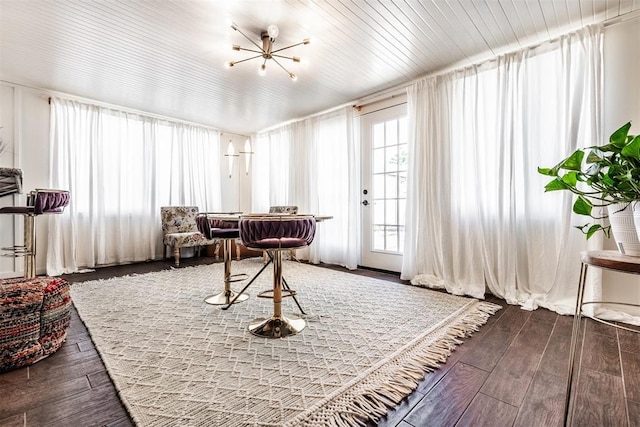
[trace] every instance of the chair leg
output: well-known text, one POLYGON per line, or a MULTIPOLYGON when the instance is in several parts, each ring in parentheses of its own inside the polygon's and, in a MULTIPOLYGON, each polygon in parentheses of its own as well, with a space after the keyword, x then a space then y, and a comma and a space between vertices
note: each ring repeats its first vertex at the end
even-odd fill
POLYGON ((215 248, 214 252, 216 261, 219 260, 219 254, 221 245, 219 240, 215 244, 215 248))
POLYGON ((231 275, 231 239, 223 239, 224 275, 224 292, 209 296, 205 300, 206 303, 214 305, 229 305, 233 303, 245 301, 249 296, 243 293, 239 294, 231 289, 231 283, 236 281, 245 280, 248 276, 245 274, 241 274, 231 275))
POLYGON ((174 251, 173 249, 174 258, 174 262, 176 267, 179 267, 180 261, 180 247, 174 245, 174 251))
POLYGON ((24 246, 25 250, 24 263, 24 278, 34 278, 36 275, 36 256, 35 215, 24 215, 24 246))
POLYGON ((249 325, 248 329, 252 334, 268 338, 282 338, 287 336, 296 334, 301 331, 306 327, 306 320, 291 315, 285 316, 282 312, 282 291, 283 287, 282 266, 282 251, 276 249, 273 254, 269 253, 274 266, 273 272, 273 293, 274 313, 272 317, 268 319, 256 319, 249 325))

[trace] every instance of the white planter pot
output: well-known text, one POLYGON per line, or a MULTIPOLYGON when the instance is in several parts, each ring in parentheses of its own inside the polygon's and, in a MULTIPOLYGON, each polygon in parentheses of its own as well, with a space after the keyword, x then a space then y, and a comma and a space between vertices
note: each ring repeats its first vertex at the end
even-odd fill
POLYGON ((631 203, 631 207, 633 212, 633 217, 637 235, 637 236, 640 241, 640 200, 631 203))
POLYGON ((630 204, 626 203, 619 203, 607 206, 609 219, 613 235, 620 253, 632 256, 640 256, 640 239, 634 221, 634 213, 630 204))

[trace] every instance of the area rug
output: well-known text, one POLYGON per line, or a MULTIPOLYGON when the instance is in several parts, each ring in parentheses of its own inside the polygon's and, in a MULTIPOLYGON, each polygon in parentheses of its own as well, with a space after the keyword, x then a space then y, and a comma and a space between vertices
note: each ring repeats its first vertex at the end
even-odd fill
MULTIPOLYGON (((269 317, 273 311, 272 300, 254 297, 258 292, 271 288, 271 269, 267 269, 248 291, 252 298, 225 311, 202 302, 205 297, 222 290, 223 264, 216 264, 74 284, 71 291, 73 301, 132 419, 138 426, 249 426, 360 425, 380 418, 413 390, 426 372, 438 367, 464 338, 474 331, 499 309, 497 305, 416 287, 301 263, 284 261, 284 276, 295 291, 306 313, 307 327, 297 335, 275 340, 254 336, 246 330, 249 322, 258 317, 269 317)), ((261 258, 233 262, 233 272, 255 273, 262 266, 261 258)), ((285 313, 299 313, 291 298, 286 298, 282 308, 285 313)))

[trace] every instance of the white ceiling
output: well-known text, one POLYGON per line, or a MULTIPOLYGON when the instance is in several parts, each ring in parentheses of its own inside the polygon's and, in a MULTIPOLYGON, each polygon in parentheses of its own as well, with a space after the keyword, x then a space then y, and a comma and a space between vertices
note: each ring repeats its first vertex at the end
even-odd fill
POLYGON ((0 80, 55 91, 215 127, 228 132, 248 134, 282 122, 316 113, 410 81, 456 64, 463 65, 554 37, 565 32, 640 9, 640 0, 357 0, 296 1, 110 0, 0 0, 0 80), (281 62, 299 76, 295 83, 270 60, 266 77, 258 76, 259 59, 224 69, 224 61, 246 58, 250 53, 232 51, 231 44, 252 47, 249 42, 230 28, 231 21, 260 44, 260 34, 269 24, 276 23, 281 30, 273 49, 297 43, 310 36, 315 43, 294 48, 285 53, 302 57, 307 62, 299 65, 281 62))

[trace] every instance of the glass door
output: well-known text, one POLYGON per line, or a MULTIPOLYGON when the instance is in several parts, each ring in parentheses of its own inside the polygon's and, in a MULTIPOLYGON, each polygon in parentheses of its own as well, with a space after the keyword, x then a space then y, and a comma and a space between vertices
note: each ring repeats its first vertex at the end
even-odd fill
POLYGON ((402 104, 364 115, 361 119, 362 148, 363 153, 361 201, 362 213, 362 245, 361 262, 363 266, 399 272, 401 268, 404 243, 408 156, 407 133, 406 104, 402 104))

